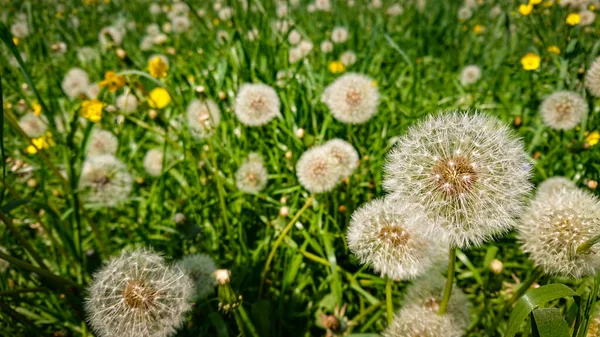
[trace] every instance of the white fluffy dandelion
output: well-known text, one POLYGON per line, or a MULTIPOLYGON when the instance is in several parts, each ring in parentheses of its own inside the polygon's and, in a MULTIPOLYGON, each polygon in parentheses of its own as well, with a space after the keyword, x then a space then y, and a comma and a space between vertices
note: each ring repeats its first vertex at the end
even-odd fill
POLYGON ((555 129, 564 130, 572 129, 584 119, 588 113, 588 105, 581 95, 575 92, 567 91, 556 91, 544 99, 540 106, 540 112, 543 122, 548 126, 555 129))
POLYGON ((250 153, 247 158, 235 173, 236 186, 243 192, 251 194, 255 194, 264 189, 267 183, 268 175, 265 165, 261 156, 255 153, 250 153))
POLYGON ((357 58, 356 54, 352 51, 349 50, 344 52, 340 55, 340 61, 347 67, 352 65, 356 62, 357 58))
POLYGON ((471 8, 464 6, 458 9, 457 18, 462 21, 463 21, 467 20, 471 18, 473 13, 471 9, 471 8))
POLYGON ((393 17, 403 14, 404 10, 404 8, 399 4, 393 4, 386 10, 386 14, 393 17))
POLYGON ((592 63, 586 73, 585 80, 585 84, 590 94, 596 97, 600 97, 600 57, 597 57, 592 63))
POLYGON ((161 149, 150 149, 146 154, 143 161, 143 165, 146 172, 151 176, 156 177, 160 176, 163 170, 163 166, 164 154, 161 149))
POLYGON ((48 126, 47 120, 42 115, 38 116, 35 114, 30 112, 21 117, 18 122, 19 126, 27 136, 31 138, 35 138, 43 136, 47 130, 48 126))
POLYGON ((388 156, 385 169, 384 187, 398 203, 413 202, 424 206, 430 220, 423 230, 460 248, 466 248, 472 245, 479 245, 493 237, 512 228, 524 207, 524 199, 531 189, 529 160, 522 143, 510 129, 499 120, 479 113, 471 114, 456 112, 428 117, 409 129, 408 133, 400 138, 397 144, 388 156))
POLYGON ((118 28, 111 26, 106 26, 108 27, 103 27, 100 31, 98 36, 101 47, 106 47, 110 42, 117 46, 121 45, 123 40, 123 36, 122 32, 118 28))
POLYGON ((136 97, 132 93, 128 92, 125 93, 120 95, 116 98, 115 104, 118 110, 123 113, 128 114, 132 113, 136 111, 138 107, 138 101, 136 97))
POLYGON ((86 71, 80 68, 71 68, 65 75, 61 85, 64 92, 67 96, 71 98, 75 98, 85 93, 89 85, 89 77, 86 71))
POLYGON ((340 181, 341 176, 340 167, 337 160, 332 157, 328 149, 322 146, 318 146, 310 149, 304 152, 298 161, 296 167, 296 174, 301 185, 311 193, 321 193, 331 191, 340 181))
POLYGON ((330 53, 332 52, 334 47, 332 42, 328 40, 324 40, 320 45, 321 52, 326 53, 324 54, 330 53))
POLYGON ((94 129, 90 137, 90 138, 87 150, 87 156, 105 155, 103 154, 115 155, 117 150, 118 144, 118 140, 115 135, 110 132, 106 130, 98 129, 94 129))
POLYGON ((546 274, 558 274, 573 277, 580 277, 596 274, 600 269, 600 244, 593 245, 589 251, 577 253, 577 247, 600 233, 600 227, 598 223, 600 216, 600 201, 592 195, 579 189, 563 189, 556 192, 539 194, 532 202, 522 219, 518 227, 518 237, 524 252, 529 253, 536 266, 540 267, 546 274))
POLYGON ((19 21, 21 22, 16 22, 11 25, 10 31, 12 35, 13 36, 17 38, 22 39, 30 35, 30 32, 29 27, 27 21, 19 21))
POLYGON ((349 37, 349 33, 347 29, 344 27, 335 27, 332 31, 331 35, 331 39, 335 44, 343 43, 347 41, 349 37))
POLYGON ((202 100, 196 99, 189 103, 186 109, 186 117, 191 135, 196 138, 202 139, 211 135, 214 131, 220 122, 220 111, 218 105, 211 99, 202 100))
POLYGON ((373 79, 365 75, 353 73, 348 73, 338 78, 326 88, 322 96, 322 102, 327 105, 334 117, 341 122, 345 123, 356 124, 364 123, 376 113, 379 100, 379 93, 377 88, 373 79))
POLYGON ((180 267, 167 265, 162 257, 151 251, 142 250, 125 251, 118 257, 113 258, 95 274, 89 289, 89 296, 85 305, 89 321, 98 337, 166 337, 172 335, 185 321, 185 312, 189 310, 191 306, 189 302, 193 293, 192 281, 180 267))
POLYGON ((468 65, 463 68, 460 74, 460 79, 461 85, 465 86, 476 83, 481 77, 481 69, 479 66, 475 65, 468 65))
POLYGON ((132 184, 133 180, 127 169, 126 165, 113 155, 105 154, 106 155, 91 156, 86 159, 83 165, 79 183, 79 187, 82 191, 83 198, 86 202, 106 206, 115 206, 127 200, 132 189, 132 184))
POLYGON ((595 20, 596 15, 593 11, 587 10, 583 10, 579 12, 580 18, 580 25, 583 26, 591 25, 595 20))
POLYGON ((412 279, 423 274, 435 261, 441 259, 446 250, 437 249, 434 242, 424 236, 420 228, 427 220, 425 215, 418 205, 409 204, 393 205, 383 199, 378 199, 370 202, 354 212, 347 233, 347 240, 350 250, 355 254, 362 264, 369 264, 376 273, 397 280, 405 280, 412 279))
POLYGON ((89 84, 85 91, 85 95, 89 98, 92 99, 96 99, 98 96, 101 90, 101 89, 98 83, 96 82, 94 83, 89 84))
POLYGON ((536 195, 540 196, 539 195, 547 193, 553 193, 558 192, 564 189, 570 190, 577 189, 577 187, 573 181, 565 177, 556 176, 547 179, 542 182, 537 188, 536 195))
POLYGON ((247 84, 242 85, 237 93, 235 107, 234 111, 239 121, 248 126, 260 126, 266 124, 276 117, 280 116, 280 100, 275 90, 270 86, 263 84, 247 84))
POLYGON ((342 177, 349 177, 355 171, 359 164, 359 156, 357 151, 351 144, 344 140, 340 139, 333 139, 328 141, 322 145, 330 154, 337 163, 340 173, 342 177))
POLYGON ((185 16, 176 16, 171 20, 173 32, 178 33, 182 33, 186 32, 190 29, 191 25, 191 23, 189 19, 185 16))
POLYGON ((302 37, 298 31, 294 30, 292 30, 288 35, 288 42, 293 45, 297 45, 301 41, 302 37))
POLYGON ((217 270, 217 266, 213 258, 209 255, 200 253, 200 254, 189 255, 184 257, 178 264, 182 270, 186 272, 194 284, 196 300, 200 300, 205 298, 214 292, 217 281, 214 274, 217 270))

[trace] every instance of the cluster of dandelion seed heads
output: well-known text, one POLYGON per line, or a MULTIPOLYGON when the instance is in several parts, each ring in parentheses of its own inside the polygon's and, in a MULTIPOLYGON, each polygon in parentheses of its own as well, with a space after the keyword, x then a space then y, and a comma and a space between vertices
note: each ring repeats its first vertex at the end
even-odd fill
POLYGON ((280 100, 275 90, 270 86, 263 84, 243 84, 240 88, 237 95, 234 111, 239 121, 248 126, 260 126, 266 124, 276 117, 280 115, 280 100))
POLYGON ((82 191, 83 198, 86 202, 96 204, 107 206, 114 206, 127 200, 132 190, 132 186, 133 180, 127 169, 126 165, 114 156, 109 154, 90 156, 84 161, 79 183, 79 187, 82 191))
POLYGON ((220 122, 221 117, 218 105, 211 99, 202 100, 196 99, 189 103, 186 109, 186 117, 189 129, 192 136, 199 139, 206 138, 212 134, 220 122))
POLYGON ((577 187, 573 181, 567 178, 559 176, 555 176, 547 179, 542 182, 537 188, 536 193, 538 196, 542 194, 558 192, 564 189, 570 190, 577 189, 577 187))
POLYGON ((301 185, 310 192, 315 193, 321 193, 330 191, 339 183, 341 176, 340 165, 338 165, 338 160, 331 156, 330 152, 326 147, 320 146, 316 146, 304 152, 298 161, 296 167, 296 174, 301 185))
POLYGON ((115 104, 118 110, 123 113, 125 114, 129 114, 136 111, 138 107, 138 101, 134 94, 128 92, 118 96, 116 99, 115 104))
POLYGON ((64 92, 68 97, 73 98, 79 97, 80 95, 85 94, 89 85, 89 77, 87 73, 84 69, 78 68, 72 68, 66 73, 61 85, 64 92))
POLYGON ((237 188, 244 192, 251 194, 256 194, 265 188, 268 180, 268 172, 260 155, 251 153, 236 172, 235 177, 237 188))
POLYGON ((118 145, 118 141, 117 137, 110 132, 106 130, 98 129, 94 129, 91 134, 87 150, 87 156, 93 156, 107 154, 113 155, 116 153, 118 145))
POLYGON ((475 65, 469 65, 465 67, 461 70, 460 77, 460 81, 463 86, 464 86, 476 83, 481 77, 481 69, 479 66, 475 65))
POLYGON ((44 135, 48 128, 47 121, 42 115, 38 116, 31 112, 24 115, 19 119, 18 124, 19 126, 28 137, 33 138, 42 137, 40 136, 44 135))
POLYGON ((336 139, 332 139, 323 144, 322 146, 329 151, 330 155, 335 159, 339 167, 340 173, 343 178, 348 177, 355 171, 359 164, 359 156, 357 151, 351 144, 344 140, 337 138, 336 139))
POLYGON ((89 321, 98 337, 166 337, 172 335, 185 319, 184 314, 190 307, 189 301, 193 292, 192 282, 184 271, 178 266, 168 266, 160 255, 146 250, 124 251, 119 257, 112 258, 100 271, 95 274, 89 289, 89 295, 85 306, 89 321))
POLYGON ((518 237, 523 251, 530 254, 530 259, 547 274, 556 274, 574 277, 581 277, 597 273, 600 269, 600 244, 594 244, 589 252, 575 253, 578 246, 600 233, 600 201, 592 195, 579 189, 563 189, 556 192, 539 194, 533 201, 522 218, 518 228, 518 237))
POLYGON ((597 57, 592 63, 586 73, 585 78, 585 84, 590 94, 596 97, 600 97, 600 57, 597 57))
POLYGON ((588 106, 585 100, 582 96, 575 92, 567 91, 558 91, 553 93, 544 99, 540 106, 540 112, 543 122, 548 126, 555 129, 564 130, 572 129, 584 119, 588 113, 588 106))
POLYGON ((379 93, 377 88, 373 79, 365 75, 354 73, 349 73, 342 76, 337 79, 325 89, 322 98, 322 102, 327 105, 334 117, 341 122, 345 123, 356 124, 364 123, 372 117, 377 111, 379 99, 379 93))
POLYGON ((439 256, 435 251, 433 242, 426 238, 420 228, 427 219, 419 209, 418 205, 408 204, 392 205, 384 199, 376 199, 363 206, 354 212, 347 233, 347 240, 349 248, 357 257, 361 263, 370 265, 379 275, 389 277, 395 280, 402 280, 413 279, 426 271, 439 256))
MULTIPOLYGON (((406 305, 417 305, 428 308, 434 312, 438 312, 444 294, 446 279, 438 273, 428 273, 414 281, 406 290, 403 302, 406 305)), ((469 312, 470 306, 469 300, 463 291, 455 285, 452 288, 451 296, 448 303, 447 312, 452 312, 454 316, 464 322, 468 321, 470 318, 469 312)))
POLYGON ((216 264, 213 258, 206 254, 195 254, 186 256, 178 263, 181 269, 185 271, 192 281, 194 285, 196 299, 203 299, 213 293, 217 282, 216 278, 214 274, 216 272, 217 268, 216 264))
POLYGON ((426 233, 447 241, 452 245, 463 248, 481 244, 491 238, 512 228, 524 207, 524 199, 532 189, 529 181, 531 166, 521 141, 501 122, 495 118, 478 113, 473 114, 454 112, 429 117, 410 128, 406 135, 401 137, 393 150, 389 153, 385 167, 384 188, 391 193, 390 198, 399 204, 409 202, 423 205, 429 219, 422 228, 426 233))
POLYGON ((149 149, 146 154, 143 161, 143 165, 146 172, 151 176, 156 177, 160 176, 163 170, 163 166, 164 154, 161 149, 149 149))

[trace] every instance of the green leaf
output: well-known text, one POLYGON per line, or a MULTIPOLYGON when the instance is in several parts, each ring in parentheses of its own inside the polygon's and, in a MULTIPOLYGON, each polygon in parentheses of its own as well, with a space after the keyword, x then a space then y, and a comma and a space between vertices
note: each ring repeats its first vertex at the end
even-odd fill
POLYGON ((208 316, 208 317, 211 322, 217 333, 216 335, 219 337, 227 337, 229 336, 225 322, 219 314, 215 312, 211 312, 208 316))
POLYGON ((27 199, 19 199, 17 200, 12 200, 8 202, 1 207, 1 211, 4 213, 8 214, 14 209, 18 208, 18 207, 27 203, 31 200, 27 199))
POLYGON ((507 331, 505 337, 513 337, 518 332, 523 321, 532 311, 541 305, 554 300, 566 297, 573 297, 577 303, 580 303, 581 299, 579 295, 572 289, 562 284, 549 284, 530 291, 520 298, 511 314, 508 325, 507 331))
POLYGON ((565 320, 562 316, 559 309, 555 308, 539 308, 532 311, 532 313, 534 318, 533 323, 538 332, 540 337, 569 337, 569 328, 565 320))

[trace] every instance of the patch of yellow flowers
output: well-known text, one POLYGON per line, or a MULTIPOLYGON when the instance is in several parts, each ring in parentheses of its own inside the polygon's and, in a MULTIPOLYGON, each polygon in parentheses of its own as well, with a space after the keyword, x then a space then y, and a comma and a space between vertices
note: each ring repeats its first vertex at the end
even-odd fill
POLYGON ((101 121, 102 115, 103 103, 96 99, 91 100, 87 100, 83 101, 81 109, 81 116, 95 123, 101 121))
POLYGON ((149 61, 148 68, 150 75, 155 78, 163 78, 167 76, 167 71, 169 67, 167 63, 163 61, 161 57, 160 56, 156 56, 149 61))

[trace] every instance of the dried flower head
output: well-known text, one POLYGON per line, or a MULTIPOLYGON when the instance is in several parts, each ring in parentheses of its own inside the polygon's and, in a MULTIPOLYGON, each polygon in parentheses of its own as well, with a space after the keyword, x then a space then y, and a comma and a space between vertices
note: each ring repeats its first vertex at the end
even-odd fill
POLYGON ((597 57, 592 63, 589 68, 586 74, 585 79, 585 84, 590 94, 596 97, 600 97, 600 57, 597 57))
POLYGON ((318 146, 310 149, 304 152, 298 161, 296 167, 296 174, 301 185, 310 192, 315 193, 321 193, 331 191, 339 182, 341 177, 340 166, 337 161, 331 156, 329 151, 326 147, 318 146))
POLYGON ((554 176, 543 181, 537 188, 536 194, 539 195, 547 193, 551 193, 558 192, 564 189, 570 190, 577 189, 577 187, 573 181, 567 178, 560 176, 554 176))
POLYGON ((236 97, 235 109, 235 113, 239 121, 249 126, 260 126, 266 124, 274 118, 280 115, 280 100, 275 90, 270 86, 263 84, 247 84, 241 86, 236 97))
POLYGON ((556 91, 544 99, 540 106, 540 112, 543 122, 548 126, 555 129, 564 130, 572 129, 583 120, 588 113, 588 106, 585 100, 578 93, 569 91, 556 91))
POLYGON ((87 150, 87 155, 90 156, 101 155, 106 154, 115 155, 117 150, 118 144, 118 139, 109 131, 95 128, 92 132, 89 142, 87 150))
POLYGON ((438 249, 435 243, 426 237, 420 228, 427 220, 425 215, 418 205, 408 203, 394 205, 384 199, 376 199, 363 206, 354 212, 347 233, 347 239, 350 250, 355 254, 362 264, 369 264, 377 274, 397 280, 405 280, 412 279, 423 274, 437 260, 441 260, 446 250, 438 249))
POLYGON ((600 233, 600 227, 598 221, 600 217, 600 201, 592 195, 579 189, 563 189, 556 192, 538 194, 529 207, 518 226, 518 237, 524 252, 528 253, 535 264, 548 274, 557 274, 574 277, 581 277, 597 273, 600 269, 600 256, 598 252, 600 244, 594 244, 589 251, 577 253, 577 247, 600 233))
POLYGON ((19 126, 28 137, 33 138, 37 138, 42 136, 46 133, 48 126, 46 118, 42 115, 39 116, 32 112, 31 112, 24 115, 19 119, 18 124, 19 126))
POLYGON ((89 85, 89 79, 88 75, 86 71, 80 68, 71 68, 65 75, 61 85, 64 92, 67 96, 71 98, 75 98, 85 93, 89 85))
POLYGON ((498 119, 479 113, 472 114, 456 112, 428 117, 409 129, 408 133, 400 138, 393 151, 388 155, 385 171, 384 187, 392 193, 390 197, 398 203, 413 202, 424 206, 430 221, 422 228, 428 233, 449 241, 451 245, 462 248, 481 244, 496 235, 511 229, 524 207, 524 199, 531 189, 530 179, 530 164, 522 143, 511 130, 498 119))
POLYGON ((132 189, 132 184, 133 180, 124 163, 112 155, 106 154, 105 155, 91 156, 86 159, 83 166, 78 187, 82 190, 83 198, 86 202, 108 206, 114 206, 127 200, 132 189))
POLYGON ((322 97, 322 102, 327 105, 334 117, 343 123, 358 124, 364 123, 376 113, 379 100, 379 93, 373 79, 365 75, 353 73, 349 73, 340 77, 326 88, 322 97))
POLYGON ((184 313, 190 309, 189 301, 193 292, 193 286, 191 281, 184 271, 178 266, 168 266, 160 255, 148 250, 125 251, 118 257, 113 258, 95 274, 89 289, 89 296, 86 303, 86 309, 89 321, 97 336, 102 337, 166 337, 172 335, 177 328, 181 326, 185 318, 184 313))
POLYGON ((212 257, 206 254, 202 254, 197 254, 185 256, 178 264, 182 270, 186 272, 194 284, 196 296, 197 300, 203 299, 214 292, 215 286, 218 284, 214 274, 217 269, 216 263, 212 257))
POLYGON ((211 99, 202 100, 196 99, 189 103, 186 109, 186 117, 191 135, 196 138, 206 138, 212 134, 220 122, 220 111, 218 105, 211 99))
POLYGON ((463 86, 464 86, 476 83, 481 77, 481 69, 479 66, 475 65, 468 65, 463 68, 460 74, 460 81, 463 86))
POLYGON ((343 43, 347 41, 349 37, 349 33, 347 29, 344 27, 335 27, 332 31, 331 36, 331 40, 335 43, 343 43))
POLYGON ((247 158, 238 169, 235 175, 236 185, 240 190, 246 193, 253 194, 257 193, 264 189, 267 183, 268 175, 263 160, 259 154, 255 153, 250 153, 247 158))
POLYGON ((138 107, 138 101, 136 97, 136 96, 129 92, 123 93, 125 94, 119 95, 116 99, 115 104, 118 110, 125 114, 129 114, 136 111, 138 107))
POLYGON ((359 162, 359 156, 357 151, 351 144, 344 140, 340 139, 333 139, 328 141, 321 146, 325 147, 328 150, 330 154, 336 161, 339 168, 340 173, 343 178, 348 177, 355 171, 358 166, 359 162))
POLYGON ((143 161, 143 165, 146 172, 151 176, 156 177, 160 176, 163 170, 163 163, 164 155, 162 149, 150 149, 146 154, 143 161))

